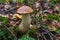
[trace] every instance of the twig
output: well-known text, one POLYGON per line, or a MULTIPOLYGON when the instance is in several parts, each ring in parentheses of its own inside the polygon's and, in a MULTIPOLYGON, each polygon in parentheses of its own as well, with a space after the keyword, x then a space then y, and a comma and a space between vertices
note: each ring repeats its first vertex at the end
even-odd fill
POLYGON ((45 40, 47 39, 45 37, 42 32, 41 34, 44 39, 45 40))
POLYGON ((4 26, 15 38, 17 40, 17 38, 11 30, 5 25, 4 26))
POLYGON ((18 9, 20 7, 13 7, 15 8, 11 8, 10 10, 5 11, 6 14, 6 12, 10 12, 10 11, 18 9))
POLYGON ((41 40, 39 38, 39 33, 36 32, 37 36, 37 40, 41 40))

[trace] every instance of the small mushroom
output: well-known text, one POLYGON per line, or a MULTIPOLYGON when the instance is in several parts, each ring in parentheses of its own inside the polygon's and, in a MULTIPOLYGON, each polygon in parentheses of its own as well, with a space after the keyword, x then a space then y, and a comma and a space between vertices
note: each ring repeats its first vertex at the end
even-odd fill
POLYGON ((14 13, 13 18, 15 18, 20 19, 22 16, 23 15, 15 14, 14 13))
POLYGON ((33 13, 33 9, 28 6, 25 6, 25 5, 21 7, 17 10, 17 13, 21 14, 23 16, 21 17, 22 21, 21 24, 19 26, 19 30, 22 32, 27 32, 29 30, 31 21, 30 14, 32 11, 33 13))

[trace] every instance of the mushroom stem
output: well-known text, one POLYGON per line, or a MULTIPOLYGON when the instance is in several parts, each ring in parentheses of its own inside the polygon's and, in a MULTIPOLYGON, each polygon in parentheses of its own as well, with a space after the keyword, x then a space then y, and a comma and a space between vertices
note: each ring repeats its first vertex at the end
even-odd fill
POLYGON ((24 32, 28 31, 30 27, 29 28, 31 21, 31 19, 29 14, 24 14, 26 15, 22 15, 22 21, 20 25, 19 26, 20 31, 24 32))

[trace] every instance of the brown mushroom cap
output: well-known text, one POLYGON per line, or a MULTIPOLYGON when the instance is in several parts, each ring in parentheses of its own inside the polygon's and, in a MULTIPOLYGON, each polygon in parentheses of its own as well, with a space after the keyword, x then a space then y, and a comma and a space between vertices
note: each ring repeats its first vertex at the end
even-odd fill
POLYGON ((34 11, 33 10, 33 9, 28 6, 25 6, 25 5, 21 7, 17 10, 17 13, 22 14, 29 14, 34 11))

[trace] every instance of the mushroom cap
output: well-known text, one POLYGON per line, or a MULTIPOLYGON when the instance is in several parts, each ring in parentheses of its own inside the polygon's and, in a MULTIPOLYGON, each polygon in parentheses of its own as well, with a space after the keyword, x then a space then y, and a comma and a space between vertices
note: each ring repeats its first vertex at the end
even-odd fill
POLYGON ((34 11, 33 10, 33 9, 28 6, 25 6, 25 5, 21 7, 17 10, 17 13, 22 14, 29 14, 34 11))

